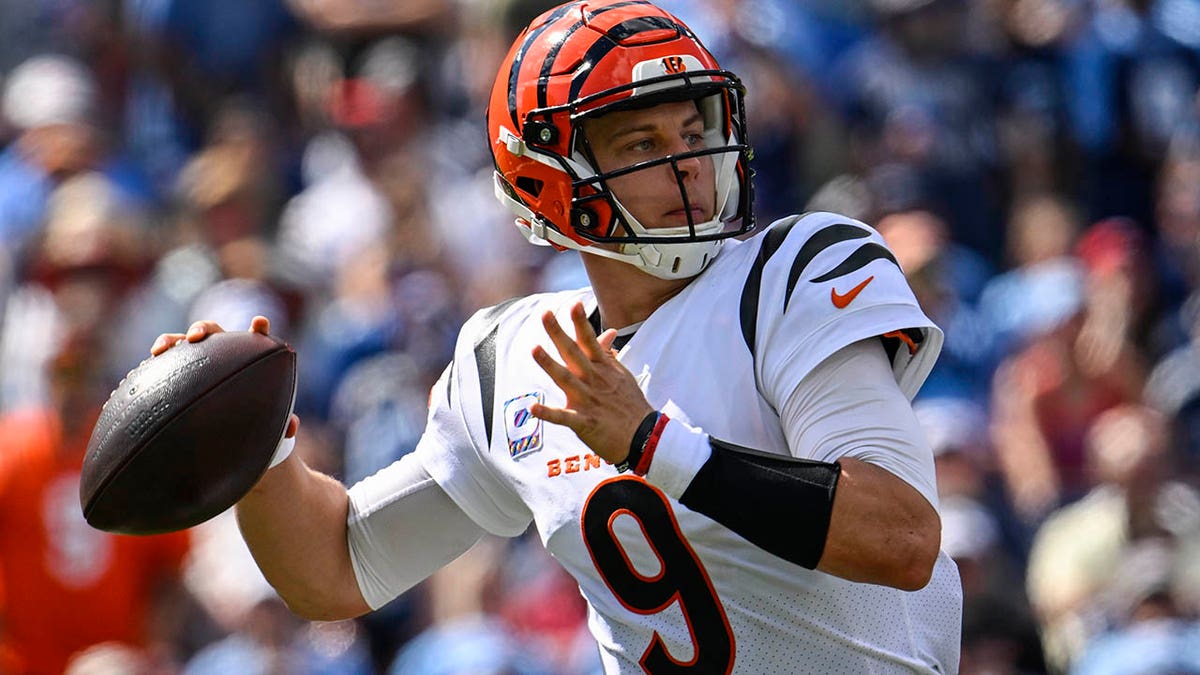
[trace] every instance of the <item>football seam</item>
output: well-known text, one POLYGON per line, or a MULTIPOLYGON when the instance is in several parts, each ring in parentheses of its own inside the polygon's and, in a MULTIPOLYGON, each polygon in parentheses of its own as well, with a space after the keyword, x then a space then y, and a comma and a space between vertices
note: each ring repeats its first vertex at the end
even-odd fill
MULTIPOLYGON (((136 457, 162 433, 167 424, 197 404, 211 394, 224 383, 260 362, 277 354, 284 349, 289 351, 285 343, 273 350, 262 355, 214 383, 205 391, 196 397, 188 406, 181 408, 173 415, 166 417, 155 432, 140 443, 140 447, 112 470, 96 489, 93 493, 91 504, 84 513, 85 519, 93 511, 96 504, 113 481, 136 457)), ((293 401, 296 385, 296 378, 293 374, 292 379, 293 401)), ((158 386, 164 386, 174 378, 169 378, 158 386)), ((127 417, 128 405, 123 413, 123 418, 127 417)), ((211 357, 206 356, 202 358, 211 360, 211 357)))

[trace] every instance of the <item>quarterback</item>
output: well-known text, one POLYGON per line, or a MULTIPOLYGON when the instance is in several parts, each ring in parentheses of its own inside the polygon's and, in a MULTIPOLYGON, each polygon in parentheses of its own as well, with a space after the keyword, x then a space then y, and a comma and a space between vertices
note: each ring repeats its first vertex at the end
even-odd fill
MULTIPOLYGON (((958 670, 962 591, 955 564, 941 550, 933 458, 909 404, 937 357, 943 336, 918 306, 895 259, 872 227, 832 213, 797 214, 753 232, 753 194, 742 85, 676 17, 640 0, 586 0, 567 3, 540 16, 517 38, 495 81, 487 119, 497 194, 531 243, 581 251, 590 288, 521 298, 478 312, 462 329, 453 360, 433 389, 427 428, 416 451, 349 489, 309 469, 281 443, 274 465, 236 508, 244 537, 264 573, 296 613, 314 619, 347 618, 378 608, 465 551, 485 533, 514 537, 533 525, 549 552, 573 575, 589 605, 589 625, 608 673, 953 673, 958 670)), ((222 330, 212 322, 197 322, 184 334, 163 334, 153 352, 222 330)), ((270 330, 261 316, 250 328, 270 330)))

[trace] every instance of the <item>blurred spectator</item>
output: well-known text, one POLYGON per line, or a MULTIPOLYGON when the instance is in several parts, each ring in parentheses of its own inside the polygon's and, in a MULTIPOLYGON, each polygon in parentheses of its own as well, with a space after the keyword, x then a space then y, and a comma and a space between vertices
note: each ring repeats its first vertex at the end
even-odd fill
POLYGON ((151 537, 118 536, 92 529, 83 518, 79 500, 80 469, 92 427, 112 383, 104 375, 97 333, 65 329, 48 336, 58 344, 49 366, 52 399, 45 405, 11 411, 0 417, 0 436, 6 440, 0 459, 0 595, 0 670, 6 673, 61 673, 73 654, 89 646, 111 640, 146 649, 146 657, 162 668, 170 669, 185 656, 177 652, 187 605, 179 581, 179 568, 188 548, 187 532, 151 537))
POLYGON ((118 379, 145 355, 142 349, 135 358, 127 359, 123 350, 127 333, 124 324, 108 325, 129 303, 144 274, 149 259, 139 215, 122 204, 112 184, 104 176, 90 172, 75 176, 56 188, 47 201, 46 221, 35 241, 36 249, 25 258, 18 284, 9 296, 0 323, 0 410, 47 403, 48 398, 44 368, 57 344, 46 335, 86 334, 104 329, 115 338, 96 345, 98 377, 118 379))
POLYGON ((68 662, 64 675, 150 675, 155 672, 156 665, 143 650, 117 642, 103 642, 78 652, 68 662))
POLYGON ((250 675, 273 675, 278 672, 293 675, 369 675, 372 671, 364 646, 358 641, 353 622, 303 625, 273 592, 262 597, 250 607, 237 631, 207 646, 193 657, 181 671, 182 675, 223 675, 227 673, 250 675))
POLYGON ((1184 607, 1174 588, 1174 567, 1196 561, 1176 561, 1177 552, 1169 545, 1158 542, 1148 542, 1135 546, 1123 556, 1110 593, 1114 616, 1114 628, 1088 644, 1072 672, 1081 675, 1116 675, 1133 672, 1188 673, 1200 672, 1200 624, 1193 608, 1184 607))
MULTIPOLYGON (((311 183, 288 203, 281 221, 280 252, 291 281, 318 304, 304 326, 302 368, 309 385, 298 403, 325 417, 339 381, 357 361, 391 349, 402 349, 418 362, 417 386, 426 389, 447 361, 462 314, 456 299, 468 268, 481 287, 486 278, 489 290, 504 289, 504 282, 476 270, 489 257, 478 253, 460 269, 448 254, 450 247, 431 208, 432 190, 453 152, 441 147, 435 130, 421 126, 428 106, 418 81, 419 54, 416 43, 399 37, 381 38, 363 51, 351 74, 332 84, 328 113, 337 131, 316 137, 306 151, 311 183)), ((464 194, 453 195, 455 227, 477 218, 462 219, 464 194)), ((468 244, 474 252, 479 240, 468 244)))
POLYGON ((1120 350, 1104 370, 1094 370, 1080 343, 1085 317, 1078 314, 1032 341, 1030 345, 1000 366, 994 379, 992 431, 998 459, 1014 508, 1027 523, 1035 525, 1053 508, 1079 497, 1089 484, 1083 469, 1083 437, 1091 422, 1104 411, 1119 404, 1137 400, 1140 392, 1139 370, 1129 362, 1133 357, 1125 350, 1120 350))
POLYGON ((232 330, 244 330, 254 314, 265 314, 286 339, 291 318, 302 309, 280 279, 272 238, 282 190, 274 164, 273 139, 268 118, 244 98, 225 101, 211 128, 208 144, 181 170, 175 190, 174 211, 168 215, 169 227, 155 233, 156 264, 148 283, 135 298, 136 311, 121 316, 123 325, 143 339, 130 339, 130 345, 144 354, 144 344, 165 330, 188 323, 196 311, 219 312, 232 330))
POLYGON ((996 170, 998 159, 995 112, 997 98, 990 65, 971 51, 968 40, 967 4, 958 0, 874 0, 868 3, 878 22, 878 29, 853 47, 836 64, 830 81, 834 83, 836 100, 851 129, 851 150, 856 160, 870 167, 895 163, 914 171, 918 198, 944 215, 955 240, 994 260, 1001 238, 1000 204, 996 170))
MULTIPOLYGON (((1002 363, 995 376, 993 392, 993 436, 997 453, 1015 509, 1029 524, 1036 524, 1050 509, 1081 496, 1091 485, 1084 471, 1084 435, 1095 418, 1109 407, 1139 401, 1148 368, 1136 335, 1143 329, 1148 302, 1147 253, 1140 236, 1125 220, 1111 219, 1090 226, 1074 248, 1085 274, 1079 307, 1053 327, 1027 341, 1025 347, 1002 363)), ((1064 285, 1044 291, 1068 297, 1075 290, 1064 285)))
POLYGON ((1006 192, 1017 202, 1029 196, 1065 188, 1063 177, 1076 169, 1072 161, 1076 154, 1069 150, 1067 122, 1068 99, 1063 50, 1086 15, 1086 3, 1075 0, 1001 0, 997 2, 971 3, 978 7, 975 38, 1000 61, 1002 67, 997 74, 1000 102, 997 117, 1000 151, 1004 161, 1006 192))
POLYGON ((1191 125, 1176 135, 1158 173, 1155 200, 1155 235, 1152 239, 1154 274, 1159 287, 1159 310, 1152 345, 1156 357, 1187 340, 1190 327, 1180 311, 1190 294, 1200 286, 1200 192, 1194 188, 1200 181, 1200 119, 1194 119, 1191 125))
POLYGON ((875 197, 867 181, 861 177, 853 174, 844 173, 833 177, 818 187, 804 207, 804 211, 825 211, 842 214, 863 222, 874 222, 875 197))
POLYGON ((989 266, 978 254, 952 241, 944 221, 929 211, 916 209, 889 214, 878 221, 877 228, 895 255, 921 307, 943 330, 946 336, 942 354, 922 389, 920 397, 954 396, 979 398, 986 392, 995 360, 993 335, 970 302, 978 293, 989 266))
POLYGON ((97 23, 97 7, 85 0, 30 0, 26 2, 12 2, 0 4, 0 72, 6 72, 31 56, 50 51, 82 50, 92 38, 88 31, 97 23))
POLYGON ((299 29, 283 0, 264 0, 248 3, 231 0, 150 0, 149 4, 158 21, 142 25, 149 31, 141 36, 151 48, 160 81, 168 87, 174 108, 191 136, 191 149, 197 147, 216 113, 218 104, 232 96, 247 96, 266 108, 279 122, 288 120, 288 99, 282 74, 285 49, 299 29))
POLYGON ((283 260, 297 285, 317 294, 330 290, 331 280, 359 254, 369 249, 382 248, 391 256, 401 256, 404 268, 434 264, 440 252, 439 240, 429 228, 421 166, 427 159, 418 146, 424 134, 425 101, 418 82, 419 55, 416 43, 400 37, 388 37, 365 49, 349 73, 337 75, 328 85, 322 105, 334 129, 312 138, 305 151, 304 189, 288 202, 282 215, 279 239, 283 260))
POLYGON ((1116 0, 1087 2, 1090 10, 1064 47, 1070 139, 1083 154, 1081 194, 1087 219, 1096 220, 1111 215, 1125 216, 1144 223, 1153 219, 1152 192, 1156 166, 1176 130, 1195 115, 1193 100, 1200 80, 1200 28, 1195 16, 1200 6, 1195 0, 1116 0))
POLYGON ((914 411, 925 432, 934 455, 942 524, 942 548, 958 565, 964 593, 963 647, 961 673, 1042 673, 1045 669, 1040 641, 1027 598, 1017 590, 1022 584, 1024 553, 1013 540, 1011 515, 999 487, 987 433, 987 421, 984 409, 969 398, 924 398, 914 403, 914 411))
POLYGON ((1139 356, 1149 354, 1154 325, 1150 318, 1159 309, 1156 299, 1158 284, 1153 272, 1151 254, 1145 236, 1135 223, 1126 218, 1108 218, 1090 226, 1076 244, 1076 254, 1083 264, 1086 272, 1086 293, 1089 319, 1081 339, 1092 353, 1096 368, 1104 368, 1107 362, 1116 359, 1122 343, 1134 347, 1139 356))
POLYGON ((355 483, 413 451, 424 429, 429 391, 427 380, 413 359, 404 353, 386 352, 359 361, 346 372, 335 393, 330 418, 345 434, 344 474, 347 485, 355 483))
POLYGON ((980 311, 994 333, 1000 353, 1006 355, 1019 348, 1030 338, 1051 328, 1077 311, 1082 293, 1083 273, 1072 252, 1080 227, 1078 216, 1065 197, 1051 193, 1042 193, 1026 197, 1014 206, 1007 228, 1007 271, 991 279, 982 290, 979 300, 980 311))
POLYGON ((1014 590, 1020 584, 1020 569, 1012 565, 999 545, 995 520, 982 505, 962 498, 942 500, 943 548, 958 565, 964 588, 964 604, 961 673, 1019 673, 1032 675, 1047 672, 1036 624, 1024 594, 1014 590))
POLYGON ((227 99, 210 127, 208 141, 181 172, 176 190, 181 210, 181 225, 189 236, 209 247, 215 256, 221 276, 229 278, 263 279, 272 273, 268 238, 274 231, 274 222, 282 197, 269 122, 262 111, 244 99, 227 99))
POLYGON ((1194 294, 1188 298, 1180 313, 1188 333, 1188 341, 1170 352, 1154 365, 1147 382, 1144 396, 1148 403, 1174 420, 1178 443, 1185 458, 1194 464, 1200 461, 1200 294, 1194 294))
POLYGON ((388 670, 391 675, 418 673, 425 675, 464 675, 480 673, 504 673, 514 675, 550 675, 557 672, 545 655, 513 630, 499 613, 506 591, 503 581, 506 542, 487 537, 455 561, 436 573, 425 582, 429 596, 429 626, 402 648, 388 670))
POLYGON ((3 99, 3 114, 8 123, 18 130, 18 136, 0 157, 0 248, 21 253, 30 243, 42 223, 50 193, 59 181, 85 170, 95 168, 99 161, 99 140, 94 118, 96 92, 93 76, 80 64, 64 56, 45 55, 28 59, 11 73, 5 85, 3 99))
POLYGON ((344 33, 359 33, 372 34, 396 30, 413 31, 428 31, 443 26, 452 16, 454 4, 435 0, 412 0, 402 3, 391 3, 381 6, 365 6, 351 0, 285 0, 288 7, 302 19, 321 31, 337 34, 344 33))
MULTIPOLYGON (((1078 658, 1088 641, 1126 613, 1114 616, 1109 595, 1122 592, 1128 583, 1151 581, 1150 573, 1133 580, 1120 566, 1123 557, 1142 542, 1160 540, 1192 552, 1187 556, 1172 557, 1179 573, 1194 565, 1200 529, 1200 497, 1194 488, 1176 479, 1176 459, 1166 420, 1158 413, 1139 405, 1123 405, 1100 415, 1087 434, 1088 468, 1096 485, 1084 498, 1050 515, 1037 533, 1030 556, 1027 582, 1029 595, 1039 620, 1048 659, 1058 669, 1065 669, 1078 658)), ((1195 600, 1197 587, 1193 586, 1186 595, 1195 600)), ((1184 576, 1179 578, 1194 585, 1197 580, 1184 576)), ((1126 598, 1126 610, 1133 606, 1126 598)))

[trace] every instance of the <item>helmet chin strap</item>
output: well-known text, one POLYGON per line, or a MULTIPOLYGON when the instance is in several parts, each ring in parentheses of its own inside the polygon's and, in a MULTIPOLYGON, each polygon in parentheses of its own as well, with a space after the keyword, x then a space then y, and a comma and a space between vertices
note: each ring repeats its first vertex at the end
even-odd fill
POLYGON ((537 245, 556 245, 588 254, 620 261, 633 266, 653 276, 663 279, 683 279, 698 275, 715 257, 725 240, 674 244, 629 243, 621 245, 619 252, 594 245, 582 245, 536 218, 529 219, 521 218, 516 220, 515 224, 528 241, 537 245))
MULTIPOLYGON (((663 279, 683 279, 698 275, 716 256, 725 240, 667 244, 648 242, 622 244, 617 252, 595 245, 582 245, 549 225, 523 203, 513 197, 504 189, 503 180, 498 174, 494 176, 494 190, 497 198, 519 217, 513 222, 525 238, 533 244, 545 246, 552 245, 577 250, 583 253, 621 261, 638 268, 653 276, 663 279)), ((718 218, 695 226, 695 230, 702 231, 724 227, 718 218)), ((617 205, 637 230, 646 231, 618 201, 617 205)))

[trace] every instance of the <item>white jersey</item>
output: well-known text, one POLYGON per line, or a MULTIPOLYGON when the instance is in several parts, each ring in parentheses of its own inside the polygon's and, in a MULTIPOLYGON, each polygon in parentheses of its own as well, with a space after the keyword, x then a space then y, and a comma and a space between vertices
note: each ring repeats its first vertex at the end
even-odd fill
MULTIPOLYGON (((961 589, 954 563, 942 552, 928 587, 916 592, 853 582, 799 566, 764 551, 704 515, 693 512, 647 480, 618 472, 584 445, 569 428, 545 423, 528 414, 532 401, 565 406, 565 395, 530 357, 536 344, 555 352, 541 324, 540 314, 551 309, 570 332, 569 308, 577 300, 595 309, 595 298, 586 290, 525 297, 478 313, 463 328, 452 364, 432 393, 430 425, 415 454, 432 477, 472 520, 495 535, 516 536, 533 523, 547 549, 577 580, 590 608, 589 624, 609 673, 789 673, 950 672, 956 669, 961 615, 961 589)), ((840 348, 873 336, 894 335, 893 372, 909 399, 927 376, 941 346, 941 333, 920 309, 892 255, 872 228, 838 215, 817 213, 781 220, 748 241, 729 241, 708 269, 646 320, 619 353, 654 407, 723 441, 770 453, 826 461, 838 459, 789 445, 777 411, 808 372, 840 348)), ((936 506, 931 457, 890 461, 875 448, 869 458, 907 480, 936 506)))

